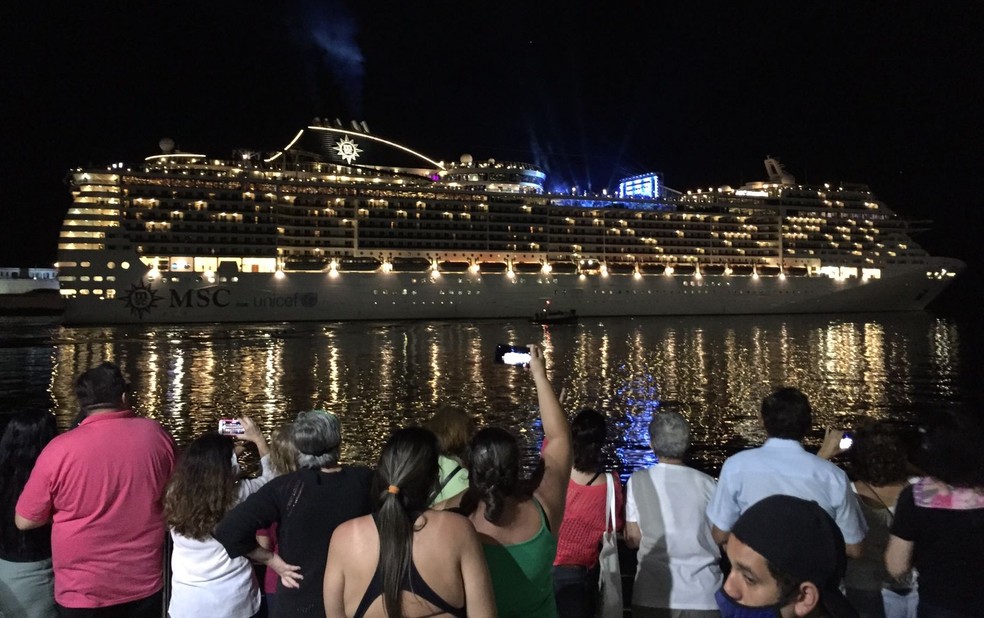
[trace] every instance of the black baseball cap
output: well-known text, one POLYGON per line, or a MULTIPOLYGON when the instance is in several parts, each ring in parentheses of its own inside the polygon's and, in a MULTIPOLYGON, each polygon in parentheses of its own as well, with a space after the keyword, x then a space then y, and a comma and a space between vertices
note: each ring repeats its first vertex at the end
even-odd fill
POLYGON ((828 513, 815 502, 787 495, 772 495, 754 504, 740 516, 730 531, 739 540, 761 555, 779 571, 799 580, 812 582, 820 590, 820 603, 832 618, 857 618, 859 614, 839 589, 844 576, 847 562, 844 538, 838 526, 828 513))

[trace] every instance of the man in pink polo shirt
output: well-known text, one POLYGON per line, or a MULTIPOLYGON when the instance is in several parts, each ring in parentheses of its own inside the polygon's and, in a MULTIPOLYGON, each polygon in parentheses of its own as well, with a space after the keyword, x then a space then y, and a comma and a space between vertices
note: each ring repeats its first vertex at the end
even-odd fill
POLYGON ((127 403, 127 384, 118 367, 105 361, 77 377, 75 390, 84 418, 79 426, 55 438, 44 448, 17 503, 14 523, 23 531, 52 522, 52 558, 55 577, 55 598, 60 616, 160 616, 162 607, 164 527, 161 499, 175 462, 173 439, 156 421, 136 416, 127 403))

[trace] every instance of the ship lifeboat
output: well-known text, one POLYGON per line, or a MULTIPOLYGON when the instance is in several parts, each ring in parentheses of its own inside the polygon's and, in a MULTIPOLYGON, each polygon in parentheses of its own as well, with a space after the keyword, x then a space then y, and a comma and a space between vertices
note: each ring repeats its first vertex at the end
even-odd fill
POLYGON ((776 266, 761 266, 757 268, 759 276, 771 276, 776 277, 780 275, 783 270, 776 266))
POLYGON ((726 266, 722 265, 705 265, 701 267, 701 271, 702 275, 708 275, 715 276, 724 275, 726 266))
POLYGON ((438 263, 439 270, 443 272, 454 273, 462 273, 468 271, 470 265, 468 262, 456 261, 444 261, 438 263))
POLYGON ((754 267, 750 265, 731 265, 731 274, 737 276, 752 276, 754 273, 754 267))
POLYGON ((481 272, 486 273, 502 273, 508 271, 508 265, 504 262, 481 262, 480 265, 481 272))
POLYGON ((393 272, 425 272, 432 268, 430 261, 424 258, 394 258, 391 263, 393 272))
POLYGON ((607 265, 609 274, 633 274, 635 271, 635 265, 632 263, 610 263, 607 265))
POLYGON ((306 258, 304 259, 291 259, 286 261, 284 265, 284 271, 317 271, 324 270, 328 264, 328 260, 324 258, 306 258))
POLYGON ((517 273, 528 274, 539 273, 542 269, 542 264, 538 262, 517 262, 513 264, 513 270, 517 273))
POLYGON ((573 274, 577 272, 577 265, 573 263, 569 262, 560 262, 551 264, 551 273, 556 274, 573 274))
POLYGON ((660 275, 664 274, 666 268, 666 264, 644 264, 640 266, 640 273, 648 275, 660 275))
POLYGON ((786 276, 799 276, 797 277, 807 276, 809 273, 807 267, 798 266, 794 267, 789 267, 785 269, 786 276))
POLYGON ((379 269, 381 265, 380 261, 374 258, 343 258, 337 262, 336 270, 346 272, 373 272, 379 269))
POLYGON ((677 276, 691 276, 696 273, 696 266, 692 264, 678 264, 673 266, 673 274, 677 276))

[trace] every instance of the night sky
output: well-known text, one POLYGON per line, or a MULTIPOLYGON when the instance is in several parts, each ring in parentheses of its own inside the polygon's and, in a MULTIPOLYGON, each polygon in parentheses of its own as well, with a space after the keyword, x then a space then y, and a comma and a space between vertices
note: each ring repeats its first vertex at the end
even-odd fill
POLYGON ((799 181, 864 182, 893 209, 910 219, 933 219, 934 230, 915 239, 932 252, 966 259, 973 269, 962 286, 967 294, 982 268, 984 137, 984 12, 970 2, 554 2, 411 2, 343 1, 267 2, 209 0, 193 2, 6 3, 0 11, 2 134, 0 265, 44 265, 54 262, 58 228, 70 198, 63 180, 71 166, 120 162, 135 164, 158 151, 160 137, 172 137, 181 149, 226 158, 237 148, 275 151, 315 117, 365 120, 372 131, 445 161, 462 155, 534 162, 547 168, 550 183, 600 191, 627 175, 659 170, 670 188, 685 189, 764 179, 763 157, 778 156, 799 181))

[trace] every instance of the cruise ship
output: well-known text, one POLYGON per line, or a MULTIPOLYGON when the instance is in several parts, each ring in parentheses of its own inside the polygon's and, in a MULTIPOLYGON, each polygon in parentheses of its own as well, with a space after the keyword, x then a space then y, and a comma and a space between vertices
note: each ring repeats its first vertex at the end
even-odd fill
POLYGON ((922 310, 966 267, 960 260, 931 256, 909 236, 909 225, 861 184, 800 185, 775 158, 767 158, 763 182, 681 191, 667 189, 658 173, 633 177, 600 194, 551 189, 543 170, 532 164, 461 157, 453 162, 440 161, 371 132, 366 124, 315 121, 274 152, 237 151, 227 160, 179 150, 171 139, 161 139, 160 151, 138 165, 72 169, 68 178, 73 200, 61 227, 57 265, 66 323, 156 323, 505 318, 529 317, 542 310, 573 311, 580 317, 724 314, 767 314, 922 310))

